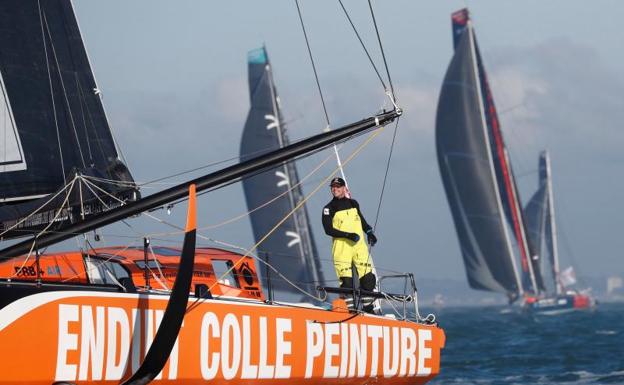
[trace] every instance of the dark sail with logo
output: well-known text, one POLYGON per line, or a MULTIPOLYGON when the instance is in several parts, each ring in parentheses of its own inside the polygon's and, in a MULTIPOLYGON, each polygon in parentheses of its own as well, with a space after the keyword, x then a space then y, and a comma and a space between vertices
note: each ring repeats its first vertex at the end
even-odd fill
POLYGON ((54 221, 54 229, 93 213, 100 212, 132 197, 134 192, 133 180, 127 168, 119 158, 73 10, 70 0, 25 0, 17 2, 0 2, 0 133, 4 144, 0 149, 0 239, 24 235, 43 229, 54 221), (75 180, 77 175, 82 179, 71 192, 65 186, 75 180))
POLYGON ((440 171, 457 232, 470 286, 476 289, 504 292, 514 297, 521 291, 513 254, 510 237, 506 228, 504 208, 500 196, 499 185, 494 167, 484 92, 482 88, 482 69, 478 62, 478 53, 473 30, 466 9, 453 14, 453 25, 455 52, 444 79, 438 103, 436 122, 436 145, 440 171))
MULTIPOLYGON (((273 81, 271 68, 265 47, 248 52, 248 76, 251 106, 245 125, 240 147, 241 160, 288 145, 288 138, 281 115, 279 101, 273 81)), ((297 210, 259 245, 258 254, 261 259, 266 260, 290 281, 312 293, 317 285, 324 280, 305 205, 297 210)), ((290 162, 244 179, 243 186, 256 243, 262 239, 289 213, 302 201, 303 195, 294 163, 290 162)), ((301 294, 292 285, 265 266, 262 270, 262 278, 266 287, 268 277, 271 287, 283 292, 291 292, 301 294)))

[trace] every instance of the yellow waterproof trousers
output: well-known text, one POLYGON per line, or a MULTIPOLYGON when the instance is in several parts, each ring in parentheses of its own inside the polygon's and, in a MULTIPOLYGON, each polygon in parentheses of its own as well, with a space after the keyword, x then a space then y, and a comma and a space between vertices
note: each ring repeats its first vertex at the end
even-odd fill
POLYGON ((359 277, 363 277, 366 274, 372 271, 372 262, 369 256, 368 250, 357 209, 353 208, 347 210, 343 210, 336 212, 332 220, 333 227, 344 232, 357 233, 360 238, 357 243, 345 238, 333 238, 332 252, 336 273, 339 278, 344 277, 352 277, 352 265, 355 265, 359 277))

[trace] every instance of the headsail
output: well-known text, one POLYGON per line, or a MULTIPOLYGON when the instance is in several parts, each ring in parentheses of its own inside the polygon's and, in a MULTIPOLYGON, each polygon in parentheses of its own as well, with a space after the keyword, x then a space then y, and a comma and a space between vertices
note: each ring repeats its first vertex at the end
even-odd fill
POLYGON ((559 274, 559 268, 558 253, 556 239, 556 230, 554 220, 554 209, 552 201, 552 192, 550 170, 550 159, 547 152, 543 151, 540 155, 539 162, 539 166, 538 189, 527 204, 524 210, 531 242, 536 248, 537 254, 542 256, 547 254, 555 290, 558 295, 562 292, 561 284, 559 274))
MULTIPOLYGON (((248 52, 248 71, 251 108, 248 115, 240 145, 240 157, 244 159, 288 145, 289 141, 281 115, 279 101, 273 81, 272 72, 265 47, 248 52)), ((305 204, 275 230, 258 248, 259 257, 267 261, 289 280, 313 292, 316 286, 324 281, 317 250, 314 241, 305 204)), ((255 240, 260 241, 273 227, 302 201, 303 194, 294 162, 287 162, 279 166, 244 179, 243 184, 248 209, 254 211, 250 214, 255 240), (260 207, 271 201, 268 205, 260 207)), ((269 272, 272 287, 280 291, 295 292, 294 288, 273 272, 269 272)), ((266 287, 267 279, 267 269, 265 265, 262 270, 262 278, 266 287)))
POLYGON ((505 224, 504 211, 494 166, 494 162, 490 139, 490 130, 482 86, 483 77, 473 30, 466 9, 453 14, 453 25, 455 52, 444 79, 438 103, 436 122, 436 141, 438 160, 443 182, 455 224, 470 286, 476 289, 505 292, 514 297, 522 290, 515 266, 510 237, 505 224))
MULTIPOLYGON (((17 2, 1 2, 0 7, 0 132, 5 144, 0 150, 0 231, 2 238, 23 235, 46 226, 54 217, 65 197, 65 193, 60 193, 61 199, 50 203, 39 212, 40 216, 15 227, 15 231, 5 232, 37 207, 50 199, 48 195, 58 192, 78 174, 113 182, 121 182, 121 186, 100 185, 117 198, 105 197, 101 201, 92 196, 90 202, 86 186, 83 196, 91 212, 103 211, 118 198, 124 200, 130 197, 134 188, 133 180, 127 168, 120 160, 103 107, 70 0, 53 0, 45 1, 25 0, 17 2)), ((58 224, 80 217, 70 206, 79 203, 68 198, 66 212, 55 219, 58 224)))

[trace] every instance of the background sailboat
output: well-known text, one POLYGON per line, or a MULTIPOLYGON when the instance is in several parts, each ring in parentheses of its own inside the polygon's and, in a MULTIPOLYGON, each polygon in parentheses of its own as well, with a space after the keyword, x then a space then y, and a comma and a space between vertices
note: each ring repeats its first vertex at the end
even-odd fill
POLYGON ((440 171, 459 239, 469 284, 474 289, 506 293, 512 301, 523 292, 523 286, 515 262, 511 237, 505 223, 509 205, 504 203, 508 196, 504 193, 507 186, 498 179, 504 168, 496 146, 501 143, 495 141, 494 130, 498 128, 498 123, 467 9, 452 14, 455 52, 444 79, 438 103, 436 122, 436 147, 440 171))
POLYGON ((523 212, 517 185, 483 64, 468 11, 464 9, 452 14, 455 53, 447 71, 439 98, 436 126, 436 140, 440 170, 458 235, 470 286, 476 289, 506 292, 511 302, 521 296, 528 309, 536 309, 557 300, 549 296, 541 270, 542 242, 548 245, 555 296, 564 292, 558 263, 554 217, 548 157, 544 155, 540 165, 540 187, 523 212), (514 250, 520 256, 521 270, 516 269, 514 250))
POLYGON ((550 287, 544 298, 539 299, 529 304, 530 308, 536 311, 557 313, 579 309, 584 309, 595 306, 595 302, 590 296, 580 293, 573 289, 576 279, 573 268, 569 267, 561 271, 560 266, 554 204, 550 158, 548 152, 544 151, 540 154, 539 163, 538 188, 527 204, 524 210, 527 220, 528 234, 535 251, 538 255, 547 255, 550 273, 550 287))
MULTIPOLYGON (((317 249, 314 241, 306 205, 297 210, 268 237, 258 247, 258 256, 279 271, 291 284, 266 265, 262 266, 262 279, 266 288, 293 294, 301 298, 302 293, 294 288, 293 283, 311 293, 316 292, 316 286, 325 284, 317 249)), ((289 140, 281 112, 280 101, 274 84, 272 70, 266 49, 262 47, 248 52, 248 81, 251 107, 247 117, 240 144, 240 154, 241 160, 289 145, 289 140)), ((254 235, 255 242, 260 242, 266 234, 303 200, 303 194, 296 167, 294 162, 286 162, 278 167, 263 171, 242 181, 254 235)))

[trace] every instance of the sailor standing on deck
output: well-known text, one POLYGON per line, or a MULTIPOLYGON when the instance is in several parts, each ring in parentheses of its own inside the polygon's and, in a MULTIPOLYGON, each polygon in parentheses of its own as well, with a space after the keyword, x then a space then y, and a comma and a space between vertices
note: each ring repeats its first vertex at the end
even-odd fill
MULTIPOLYGON (((369 255, 367 246, 363 239, 366 233, 368 244, 374 246, 377 241, 372 228, 365 220, 360 210, 358 202, 346 196, 346 183, 342 178, 336 177, 330 183, 330 187, 333 198, 323 209, 322 221, 325 233, 333 238, 332 247, 332 252, 336 273, 341 283, 341 288, 353 288, 352 265, 355 265, 361 288, 368 291, 373 291, 376 285, 376 278, 372 271, 372 262, 369 255)), ((363 311, 372 312, 374 307, 372 299, 363 299, 363 311)))

